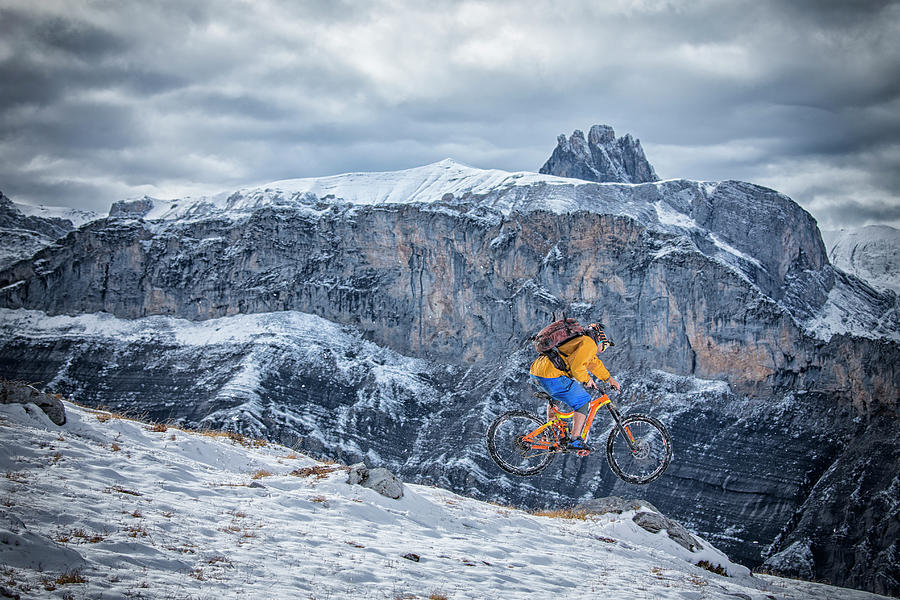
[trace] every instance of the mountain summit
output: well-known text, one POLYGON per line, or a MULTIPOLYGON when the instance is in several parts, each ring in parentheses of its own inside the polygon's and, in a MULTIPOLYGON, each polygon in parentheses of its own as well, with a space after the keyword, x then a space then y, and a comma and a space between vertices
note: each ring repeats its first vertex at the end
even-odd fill
POLYGON ((582 131, 576 129, 568 139, 562 133, 558 138, 558 144, 551 156, 540 170, 539 173, 599 182, 628 183, 641 183, 654 182, 659 180, 652 166, 647 159, 639 141, 632 138, 630 134, 617 138, 612 127, 608 125, 593 125, 586 141, 582 131))

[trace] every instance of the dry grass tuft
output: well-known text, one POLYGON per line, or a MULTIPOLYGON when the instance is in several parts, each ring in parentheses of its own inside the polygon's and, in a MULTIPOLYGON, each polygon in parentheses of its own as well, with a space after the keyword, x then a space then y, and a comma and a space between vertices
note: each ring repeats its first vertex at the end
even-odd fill
POLYGON ((77 570, 70 571, 65 572, 55 579, 55 583, 58 585, 77 584, 86 583, 88 580, 81 576, 77 570))
POLYGON ((138 524, 126 527, 125 530, 129 537, 135 538, 138 537, 146 537, 149 535, 147 531, 143 526, 138 524))
POLYGON ((9 480, 18 483, 23 484, 28 483, 27 474, 23 472, 6 471, 5 478, 9 480))
POLYGON ((269 477, 273 475, 270 471, 264 469, 260 469, 252 475, 252 479, 257 480, 265 477, 269 477))
POLYGON ((152 424, 146 429, 151 432, 164 433, 168 431, 168 425, 161 423, 152 424))
POLYGON ((328 474, 338 470, 345 469, 345 467, 337 466, 332 466, 318 465, 294 470, 290 472, 290 475, 300 477, 305 477, 314 476, 318 479, 324 479, 328 474))
POLYGON ((60 532, 53 538, 60 543, 76 542, 91 543, 98 543, 104 540, 105 536, 98 534, 92 534, 87 532, 81 528, 77 528, 67 532, 60 532))
POLYGON ((246 447, 253 448, 258 448, 265 447, 269 444, 266 440, 249 438, 240 433, 236 432, 213 430, 199 430, 194 432, 207 437, 218 438, 224 438, 246 447))
POLYGON ((728 576, 727 570, 720 565, 713 565, 710 561, 702 560, 697 563, 697 566, 705 569, 716 574, 723 576, 728 576))
POLYGON ((532 511, 532 515, 537 516, 541 516, 555 518, 570 519, 587 520, 587 514, 585 511, 577 510, 574 508, 562 508, 564 509, 545 510, 540 510, 532 511))

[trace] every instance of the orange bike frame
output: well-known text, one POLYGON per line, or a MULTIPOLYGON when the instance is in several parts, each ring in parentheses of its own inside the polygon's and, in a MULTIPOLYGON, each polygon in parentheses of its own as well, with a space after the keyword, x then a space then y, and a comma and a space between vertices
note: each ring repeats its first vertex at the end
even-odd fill
MULTIPOLYGON (((561 413, 555 406, 551 406, 552 415, 547 422, 523 436, 523 441, 529 443, 532 448, 538 450, 550 450, 555 446, 562 446, 562 442, 565 431, 565 419, 570 418, 573 413, 561 413), (548 437, 541 435, 549 429, 551 433, 548 437)), ((621 419, 611 403, 611 399, 605 393, 600 396, 591 400, 589 404, 589 411, 581 435, 582 439, 587 440, 593 421, 600 407, 608 406, 615 422, 625 433, 628 440, 633 443, 635 438, 628 427, 621 424, 621 419)))

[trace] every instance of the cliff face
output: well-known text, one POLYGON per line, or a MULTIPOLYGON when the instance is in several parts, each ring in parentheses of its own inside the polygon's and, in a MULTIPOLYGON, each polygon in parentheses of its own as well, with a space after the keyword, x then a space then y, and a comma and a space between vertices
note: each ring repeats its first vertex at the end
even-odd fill
MULTIPOLYGON (((627 385, 626 408, 650 412, 669 424, 678 449, 670 473, 645 490, 649 500, 753 565, 805 526, 804 515, 830 488, 817 484, 831 466, 850 476, 841 459, 862 433, 896 442, 896 433, 883 424, 896 417, 899 382, 897 296, 878 292, 830 267, 813 218, 781 194, 748 184, 671 181, 633 185, 587 183, 553 177, 475 170, 448 161, 406 172, 293 181, 192 202, 141 201, 117 206, 110 218, 88 224, 39 254, 0 273, 0 303, 5 309, 1 369, 11 376, 79 390, 98 404, 126 403, 156 418, 198 420, 278 437, 302 436, 307 448, 320 453, 336 446, 340 459, 378 458, 410 478, 426 478, 477 496, 535 505, 552 489, 561 503, 591 495, 628 495, 600 463, 568 459, 540 480, 505 480, 486 458, 481 438, 492 416, 509 407, 536 407, 524 376, 532 354, 527 339, 556 313, 606 322, 617 344, 605 362, 627 385), (259 336, 187 349, 182 339, 152 334, 161 314, 204 323, 217 319, 306 312, 345 326, 379 347, 427 361, 412 370, 395 353, 375 359, 336 332, 320 324, 287 322, 283 336, 262 328, 259 336), (53 316, 101 312, 144 324, 121 345, 74 324, 52 331, 53 316), (385 383, 384 370, 417 372, 412 385, 385 383), (295 340, 291 327, 310 332, 295 340), (347 383, 356 368, 363 379, 347 383)), ((816 552, 831 557, 838 543, 863 543, 863 537, 829 538, 818 532, 816 552)), ((835 561, 816 559, 816 576, 840 581, 835 561)), ((868 505, 864 508, 890 520, 895 508, 868 505)), ((848 573, 865 571, 862 562, 850 565, 848 573)))
POLYGON ((298 310, 356 326, 372 340, 403 353, 462 364, 499 358, 518 348, 555 313, 564 310, 577 317, 603 320, 620 339, 617 349, 622 364, 726 381, 741 393, 770 394, 781 389, 853 389, 853 400, 864 414, 883 404, 893 410, 897 386, 891 375, 852 346, 839 359, 799 325, 823 309, 836 282, 811 218, 795 205, 777 213, 781 229, 763 239, 762 230, 746 213, 754 203, 772 215, 788 201, 761 188, 727 183, 710 190, 683 181, 642 187, 555 186, 553 194, 567 194, 596 209, 563 214, 526 200, 544 189, 539 185, 497 194, 494 203, 508 202, 507 194, 526 198, 523 208, 504 214, 467 199, 441 205, 362 206, 337 203, 320 209, 262 206, 237 220, 217 215, 195 220, 149 221, 119 218, 95 222, 70 235, 64 247, 50 249, 0 275, 0 300, 6 307, 37 309, 53 314, 105 312, 125 318, 162 314, 198 320, 244 313, 298 310), (620 210, 604 211, 604 206, 619 205, 646 217, 644 223, 620 210))
POLYGON ((10 199, 0 192, 0 269, 7 267, 17 261, 31 257, 35 252, 62 237, 74 228, 72 221, 59 218, 44 218, 37 216, 23 214, 10 199))

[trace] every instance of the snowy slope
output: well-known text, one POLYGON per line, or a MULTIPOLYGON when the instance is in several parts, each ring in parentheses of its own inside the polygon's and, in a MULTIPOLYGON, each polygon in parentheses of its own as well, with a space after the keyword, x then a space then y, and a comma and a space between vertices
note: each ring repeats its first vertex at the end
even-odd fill
POLYGON ((20 212, 26 216, 37 217, 47 219, 61 219, 70 221, 76 229, 89 222, 102 218, 102 215, 93 211, 66 207, 44 206, 45 205, 36 206, 17 202, 13 202, 14 207, 20 212))
POLYGON ((852 229, 843 229, 835 231, 821 231, 825 243, 829 258, 833 265, 865 281, 878 290, 890 290, 900 295, 900 230, 889 226, 879 225, 852 229))
POLYGON ((3 577, 0 591, 30 598, 486 598, 585 597, 708 599, 870 599, 873 594, 763 576, 753 576, 702 540, 705 550, 692 554, 661 533, 651 534, 634 524, 631 511, 579 520, 537 515, 468 499, 437 488, 406 484, 404 497, 394 501, 365 488, 349 485, 341 465, 324 465, 283 447, 150 425, 67 404, 68 423, 56 428, 35 405, 0 405, 0 499, 0 561, 3 577), (731 576, 719 576, 694 564, 702 560, 724 567, 731 576))

